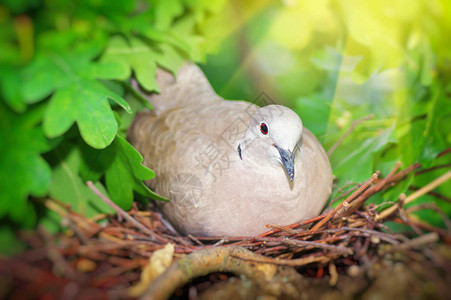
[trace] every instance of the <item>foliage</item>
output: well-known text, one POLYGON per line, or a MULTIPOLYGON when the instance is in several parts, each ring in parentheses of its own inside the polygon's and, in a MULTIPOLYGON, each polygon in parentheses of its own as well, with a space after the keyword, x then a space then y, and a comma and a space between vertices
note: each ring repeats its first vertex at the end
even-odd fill
MULTIPOLYGON (((162 0, 108 1, 94 1, 86 0, 71 2, 61 0, 43 1, 4 1, 0 6, 0 109, 0 137, 2 152, 0 158, 0 216, 7 227, 33 227, 40 223, 53 230, 57 230, 59 220, 50 212, 43 210, 39 198, 52 197, 70 206, 75 211, 89 217, 102 212, 111 212, 111 208, 98 201, 97 197, 86 185, 87 180, 95 181, 95 186, 124 209, 130 209, 135 195, 165 200, 148 189, 143 182, 154 177, 154 172, 141 165, 142 157, 124 138, 125 128, 138 110, 144 107, 152 108, 136 93, 128 93, 132 75, 147 92, 158 92, 155 76, 158 65, 174 72, 188 59, 197 61, 204 60, 203 41, 195 29, 208 19, 208 15, 220 9, 222 1, 214 1, 207 5, 204 1, 166 1, 162 0)), ((0 238, 10 239, 12 233, 2 226, 0 238)))

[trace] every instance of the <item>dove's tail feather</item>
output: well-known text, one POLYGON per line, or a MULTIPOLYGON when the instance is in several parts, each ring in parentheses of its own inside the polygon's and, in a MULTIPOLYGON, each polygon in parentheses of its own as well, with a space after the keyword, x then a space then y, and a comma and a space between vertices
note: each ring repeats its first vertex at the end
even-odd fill
POLYGON ((191 104, 197 104, 202 105, 214 101, 223 100, 218 96, 217 96, 207 79, 199 67, 193 63, 189 63, 187 62, 178 70, 176 78, 169 72, 160 68, 157 71, 157 82, 160 89, 160 94, 154 93, 147 97, 157 114, 175 107, 182 107, 191 104))

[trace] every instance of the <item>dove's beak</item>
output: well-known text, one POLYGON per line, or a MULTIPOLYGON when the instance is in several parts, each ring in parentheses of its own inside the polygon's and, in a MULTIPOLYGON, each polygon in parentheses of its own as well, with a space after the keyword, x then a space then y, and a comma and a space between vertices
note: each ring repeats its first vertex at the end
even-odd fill
POLYGON ((281 162, 289 177, 290 181, 293 181, 294 175, 294 154, 290 152, 292 151, 286 150, 281 148, 275 144, 274 143, 274 147, 279 151, 280 157, 281 162))

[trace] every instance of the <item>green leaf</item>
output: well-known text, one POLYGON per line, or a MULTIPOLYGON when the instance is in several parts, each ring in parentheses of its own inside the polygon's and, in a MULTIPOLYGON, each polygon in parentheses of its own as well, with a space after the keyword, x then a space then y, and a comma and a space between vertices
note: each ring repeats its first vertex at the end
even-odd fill
POLYGON ((86 73, 88 73, 92 76, 96 78, 107 79, 111 79, 122 78, 126 79, 125 74, 128 74, 128 71, 122 64, 111 62, 107 63, 99 63, 91 64, 87 70, 86 73))
MULTIPOLYGON (((81 152, 77 145, 72 143, 64 142, 56 149, 49 153, 48 158, 53 167, 52 180, 50 188, 50 196, 63 202, 70 205, 73 210, 87 217, 91 217, 100 213, 112 213, 115 211, 100 199, 86 184, 79 175, 79 169, 81 161, 81 152)), ((101 183, 97 182, 95 185, 102 193, 107 194, 101 183)))
POLYGON ((422 134, 422 139, 424 143, 420 159, 424 167, 430 164, 437 156, 441 152, 447 149, 449 146, 445 140, 445 133, 448 132, 451 127, 449 121, 451 117, 451 105, 449 105, 449 98, 446 97, 438 84, 434 83, 432 86, 432 93, 431 98, 428 102, 427 107, 427 117, 424 130, 422 134))
POLYGON ((50 234, 55 234, 61 231, 62 227, 63 227, 61 216, 55 212, 49 209, 45 209, 43 215, 41 215, 38 221, 38 227, 42 227, 46 229, 46 231, 50 234))
POLYGON ((12 228, 9 226, 2 225, 1 227, 0 225, 0 256, 6 255, 7 256, 11 256, 21 252, 26 249, 25 244, 21 242, 18 240, 16 235, 12 228))
POLYGON ((130 113, 130 107, 124 99, 98 82, 94 77, 99 75, 101 71, 91 74, 86 70, 92 70, 90 60, 99 51, 90 47, 80 48, 75 55, 67 55, 54 53, 37 57, 26 71, 26 79, 23 89, 23 94, 26 102, 31 103, 37 102, 54 93, 50 99, 50 103, 44 117, 44 130, 47 136, 54 137, 61 135, 67 131, 73 123, 77 122, 82 136, 89 145, 96 148, 104 148, 112 142, 117 132, 117 124, 107 99, 112 100, 130 113))
POLYGON ((117 137, 112 145, 114 148, 115 156, 111 164, 107 169, 105 175, 106 185, 110 193, 113 200, 124 209, 130 209, 133 201, 133 191, 157 200, 166 201, 168 200, 156 194, 146 187, 142 180, 150 180, 155 176, 154 172, 142 165, 143 158, 136 149, 135 149, 124 139, 120 137, 117 137))
POLYGON ((0 94, 1 98, 3 98, 10 108, 17 112, 24 112, 26 108, 26 104, 24 102, 20 93, 21 87, 20 73, 18 69, 4 67, 0 69, 0 94))
MULTIPOLYGON (((62 86, 70 84, 70 76, 74 77, 73 73, 66 72, 64 65, 64 59, 61 67, 61 57, 57 56, 53 57, 47 56, 39 56, 25 69, 24 76, 24 83, 22 89, 22 94, 26 103, 30 104, 38 102, 51 95, 52 92, 62 86)), ((71 71, 70 67, 68 71, 71 71)))
POLYGON ((177 74, 177 70, 184 64, 185 60, 185 59, 176 49, 171 46, 167 44, 161 44, 159 48, 160 48, 160 52, 156 52, 156 57, 158 65, 170 71, 174 74, 177 74))
POLYGON ((152 2, 154 3, 156 11, 155 16, 156 14, 155 26, 159 29, 165 30, 169 28, 175 18, 179 16, 183 13, 183 6, 181 1, 177 0, 153 0, 152 2))
POLYGON ((116 134, 118 126, 108 102, 108 97, 120 105, 130 110, 128 103, 96 81, 81 79, 78 86, 71 86, 58 90, 51 99, 49 106, 44 118, 44 130, 49 137, 59 136, 68 130, 72 124, 76 121, 79 127, 81 135, 88 144, 95 148, 104 148, 110 144, 114 138, 116 134))
POLYGON ((449 104, 449 97, 447 97, 441 86, 436 82, 431 85, 428 93, 417 95, 417 89, 412 88, 408 98, 399 100, 400 111, 399 112, 396 129, 400 145, 408 145, 410 146, 400 148, 400 154, 402 161, 411 164, 417 162, 421 162, 424 168, 431 165, 439 153, 450 147, 450 145, 446 140, 446 134, 450 128, 449 119, 451 116, 451 107, 449 104))
POLYGON ((158 91, 158 86, 155 79, 156 73, 156 51, 143 41, 135 37, 130 37, 128 41, 123 36, 115 36, 109 39, 107 48, 101 59, 102 64, 106 64, 113 63, 121 65, 122 73, 118 74, 113 79, 123 80, 128 79, 133 71, 138 81, 143 88, 148 91, 158 91))
POLYGON ((0 147, 2 150, 0 157, 0 216, 9 216, 14 222, 22 222, 22 220, 29 212, 31 204, 27 202, 28 195, 39 197, 46 195, 51 181, 51 170, 47 162, 39 155, 55 147, 59 140, 50 140, 46 138, 39 123, 42 117, 44 106, 39 106, 29 110, 24 114, 18 114, 13 112, 0 101, 0 147))
POLYGON ((302 97, 297 101, 294 109, 300 116, 304 126, 314 133, 317 136, 321 136, 325 134, 327 130, 327 126, 330 112, 330 104, 331 100, 318 95, 314 95, 308 98, 302 97))
POLYGON ((133 148, 124 138, 117 136, 113 143, 105 149, 97 150, 87 147, 83 147, 83 163, 81 167, 81 174, 87 180, 97 180, 105 173, 105 183, 112 200, 126 210, 130 209, 133 201, 133 191, 156 200, 167 201, 168 200, 152 192, 142 181, 152 179, 155 175, 153 171, 142 165, 143 158, 136 149, 133 148))
POLYGON ((41 4, 39 0, 6 0, 1 3, 5 6, 15 14, 20 14, 25 12, 30 9, 35 9, 41 4))
POLYGON ((142 27, 134 29, 145 37, 153 41, 158 42, 162 44, 167 44, 173 46, 179 50, 183 51, 188 57, 190 52, 190 48, 189 44, 185 41, 183 37, 179 37, 174 34, 174 30, 172 28, 168 31, 164 31, 158 30, 154 27, 150 26, 150 27, 142 27))
POLYGON ((386 146, 396 141, 394 137, 394 126, 392 126, 380 132, 376 136, 367 139, 344 158, 334 164, 334 168, 333 171, 335 176, 339 178, 343 182, 351 181, 354 182, 361 182, 369 178, 373 171, 374 161, 375 154, 380 151, 386 146))
POLYGON ((127 100, 135 114, 128 114, 121 110, 115 110, 115 111, 120 119, 119 126, 118 135, 125 138, 127 135, 128 129, 132 123, 136 114, 141 111, 148 110, 152 110, 153 108, 148 99, 145 98, 139 91, 134 89, 131 85, 127 83, 123 83, 122 86, 128 91, 127 100))
POLYGON ((205 43, 204 37, 195 34, 196 22, 195 17, 188 15, 177 20, 171 28, 171 32, 178 38, 184 42, 187 46, 185 47, 188 52, 189 58, 194 61, 205 61, 205 49, 201 47, 203 47, 205 43))

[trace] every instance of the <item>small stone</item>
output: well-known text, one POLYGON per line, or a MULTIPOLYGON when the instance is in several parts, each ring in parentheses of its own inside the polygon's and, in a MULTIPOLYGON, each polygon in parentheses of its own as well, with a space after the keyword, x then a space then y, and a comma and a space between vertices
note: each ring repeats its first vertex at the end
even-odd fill
POLYGON ((96 267, 96 263, 93 261, 88 259, 82 258, 77 262, 76 267, 77 270, 83 273, 85 273, 93 271, 96 267))
POLYGON ((370 240, 371 242, 371 243, 375 244, 379 244, 380 242, 380 238, 376 236, 371 236, 370 240))
POLYGON ((356 265, 353 265, 349 267, 347 271, 348 275, 352 277, 357 277, 360 273, 360 267, 356 265))

